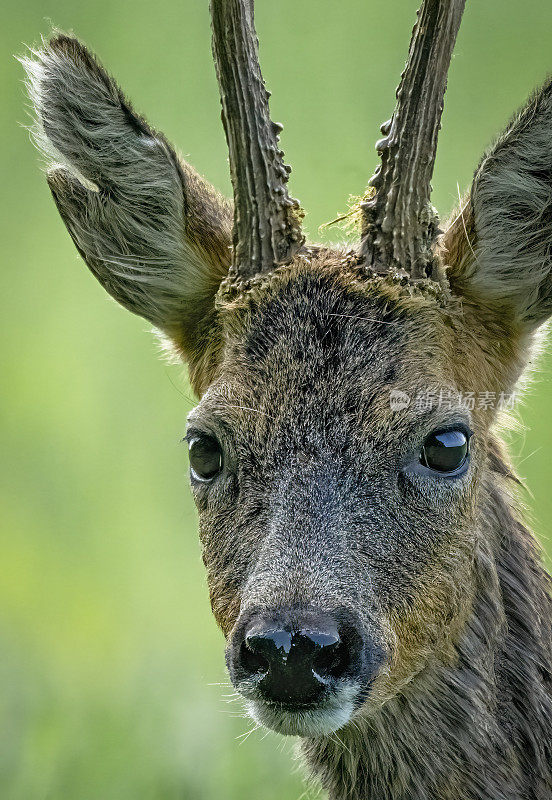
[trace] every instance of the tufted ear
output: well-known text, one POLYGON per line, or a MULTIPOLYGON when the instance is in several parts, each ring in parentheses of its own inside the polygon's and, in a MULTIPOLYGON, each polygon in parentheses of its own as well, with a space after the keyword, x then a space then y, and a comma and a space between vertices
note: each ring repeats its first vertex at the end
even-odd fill
POLYGON ((512 120, 506 130, 484 156, 475 174, 469 197, 444 234, 442 245, 452 291, 463 298, 472 308, 499 315, 522 335, 532 332, 552 314, 552 80, 548 80, 529 100, 526 105, 512 120))
POLYGON ((28 88, 36 112, 35 139, 47 157, 47 179, 59 211, 78 250, 97 279, 110 294, 127 309, 146 318, 170 338, 180 355, 189 362, 192 376, 198 386, 213 335, 214 296, 229 267, 233 208, 185 162, 180 161, 168 142, 135 113, 121 91, 87 49, 75 39, 60 34, 22 61, 28 76, 28 88))

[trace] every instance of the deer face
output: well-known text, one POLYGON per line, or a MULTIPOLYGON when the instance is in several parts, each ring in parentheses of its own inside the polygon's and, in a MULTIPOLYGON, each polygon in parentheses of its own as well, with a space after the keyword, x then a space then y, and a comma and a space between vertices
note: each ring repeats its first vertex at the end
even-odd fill
POLYGON ((449 335, 437 301, 406 298, 392 285, 381 285, 339 269, 339 258, 327 256, 306 266, 290 266, 242 302, 242 307, 221 311, 229 318, 220 373, 190 416, 188 433, 192 488, 199 511, 201 536, 214 614, 228 639, 227 662, 233 685, 246 697, 255 719, 281 732, 311 736, 339 729, 361 706, 368 713, 423 668, 434 652, 447 650, 451 632, 466 612, 472 590, 469 569, 477 537, 475 489, 479 452, 469 444, 475 419, 458 405, 418 411, 415 406, 394 410, 389 401, 397 391, 414 398, 429 386, 461 392, 448 358, 449 335), (449 446, 443 454, 424 456, 436 431, 449 446), (409 640, 402 635, 405 627, 418 633, 409 640))
POLYGON ((64 222, 92 273, 119 303, 153 323, 189 367, 192 385, 202 399, 188 421, 191 475, 214 614, 227 639, 227 662, 231 679, 257 719, 280 732, 319 736, 343 727, 354 715, 372 714, 392 696, 416 689, 416 679, 435 662, 453 663, 475 592, 473 560, 490 549, 483 510, 492 480, 505 471, 493 434, 496 405, 464 406, 459 397, 510 393, 529 359, 536 332, 552 311, 551 252, 552 83, 538 92, 480 163, 467 201, 438 241, 435 215, 427 201, 447 65, 463 2, 423 3, 408 63, 394 118, 380 144, 382 166, 362 207, 362 241, 347 253, 303 245, 298 204, 287 195, 287 177, 257 63, 251 2, 212 0, 214 41, 234 188, 234 224, 231 207, 139 116, 91 54, 75 40, 59 35, 25 61, 37 117, 35 133, 49 160, 48 182, 64 222), (421 407, 413 400, 429 392, 445 401, 421 407))

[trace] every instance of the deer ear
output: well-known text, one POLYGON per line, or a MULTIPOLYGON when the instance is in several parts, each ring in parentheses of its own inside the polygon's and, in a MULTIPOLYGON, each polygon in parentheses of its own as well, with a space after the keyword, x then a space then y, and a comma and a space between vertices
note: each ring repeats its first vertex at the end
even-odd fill
POLYGON ((148 320, 170 338, 194 372, 204 360, 214 312, 214 296, 229 267, 233 208, 187 164, 180 161, 167 141, 134 112, 121 91, 86 48, 76 40, 60 34, 23 61, 36 114, 35 137, 48 162, 48 182, 59 211, 76 246, 94 275, 109 293, 126 308, 148 320))
POLYGON ((452 291, 478 307, 497 310, 523 331, 532 331, 552 314, 552 80, 549 80, 513 119, 506 130, 484 156, 476 172, 468 199, 443 236, 443 252, 452 291))

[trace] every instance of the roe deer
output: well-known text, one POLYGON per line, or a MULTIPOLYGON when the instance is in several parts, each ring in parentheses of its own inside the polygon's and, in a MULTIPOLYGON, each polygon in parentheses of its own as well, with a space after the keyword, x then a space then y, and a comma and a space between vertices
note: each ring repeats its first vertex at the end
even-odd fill
POLYGON ((64 223, 93 274, 119 303, 153 323, 189 367, 191 383, 201 400, 188 419, 191 477, 213 612, 226 638, 228 674, 256 721, 283 734, 297 735, 309 770, 333 800, 549 800, 552 796, 552 609, 550 585, 532 535, 522 521, 513 470, 497 432, 502 399, 511 397, 539 342, 539 329, 552 313, 552 80, 534 94, 483 158, 464 202, 442 232, 429 198, 448 67, 465 0, 423 0, 393 113, 377 146, 382 161, 356 211, 361 226, 359 243, 347 249, 305 244, 301 229, 302 208, 287 192, 288 174, 259 68, 252 0, 211 0, 214 57, 219 81, 234 196, 233 210, 135 111, 91 53, 75 39, 59 34, 24 60, 36 113, 36 137, 49 159, 47 180, 64 223))

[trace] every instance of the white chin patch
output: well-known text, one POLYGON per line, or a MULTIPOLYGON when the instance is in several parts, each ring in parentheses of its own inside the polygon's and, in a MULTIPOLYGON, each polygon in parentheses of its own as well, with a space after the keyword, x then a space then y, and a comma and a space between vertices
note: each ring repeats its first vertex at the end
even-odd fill
POLYGON ((340 691, 338 696, 329 700, 319 708, 294 711, 289 711, 274 705, 251 699, 247 701, 248 712, 255 722, 281 734, 311 738, 330 735, 344 726, 352 717, 354 710, 354 698, 356 691, 352 688, 340 691))

